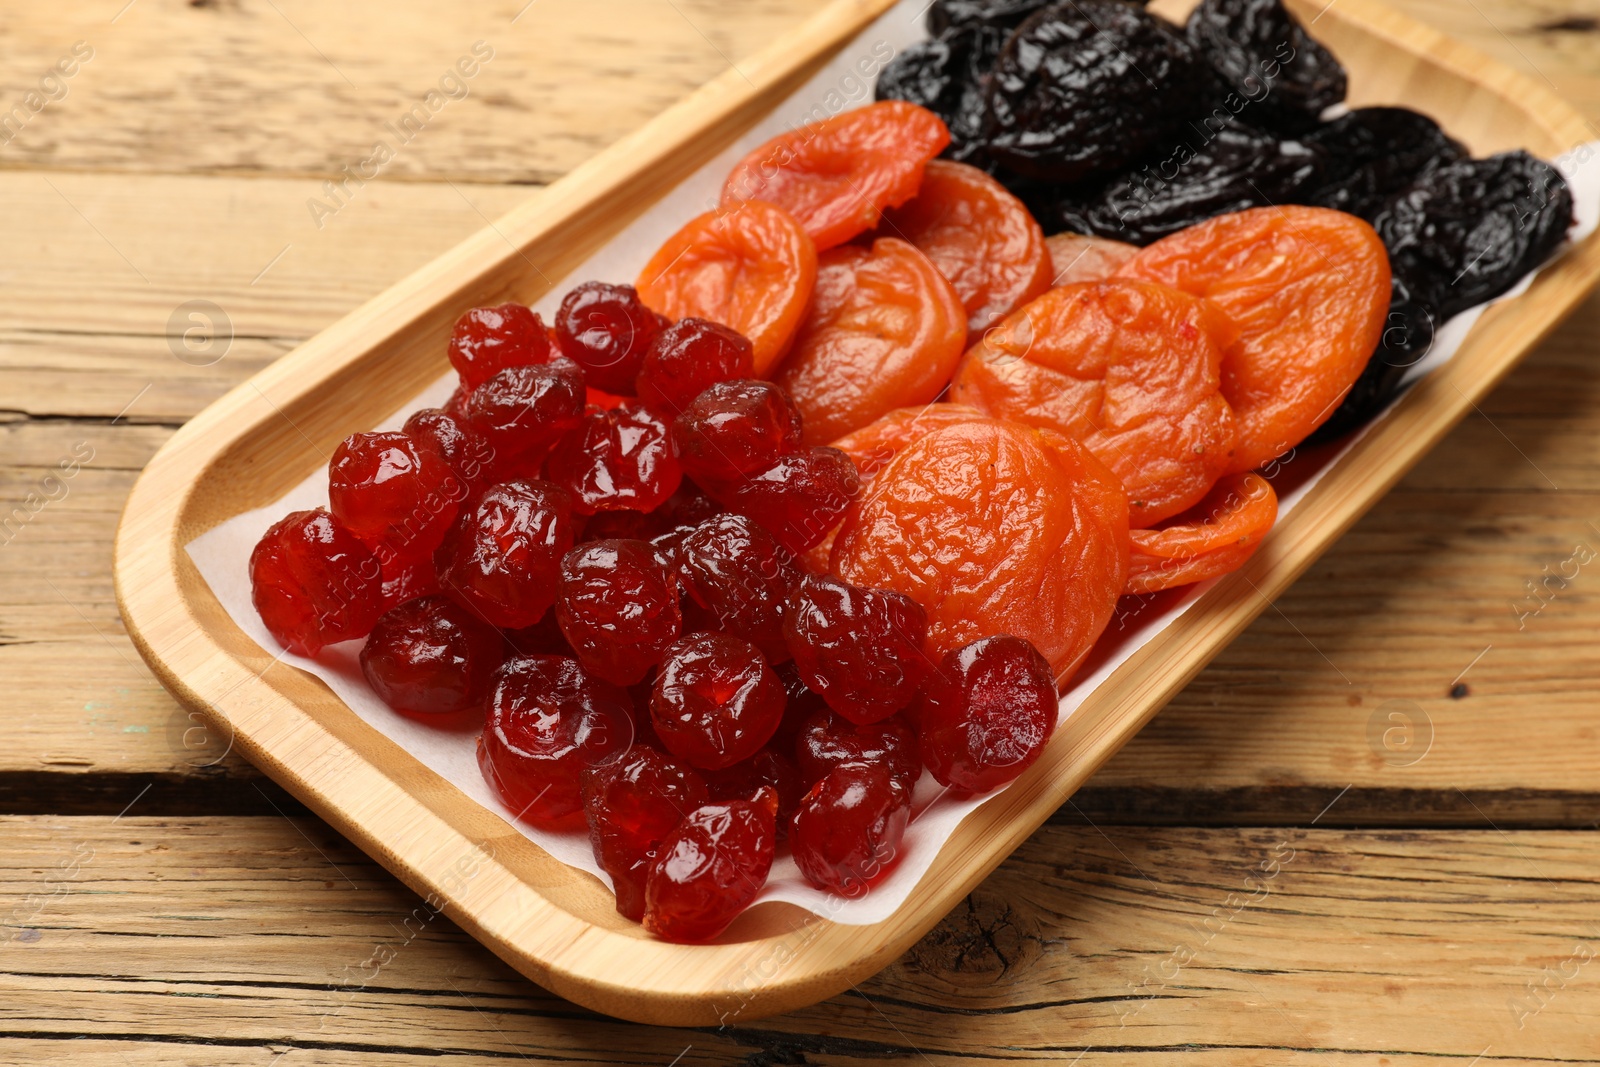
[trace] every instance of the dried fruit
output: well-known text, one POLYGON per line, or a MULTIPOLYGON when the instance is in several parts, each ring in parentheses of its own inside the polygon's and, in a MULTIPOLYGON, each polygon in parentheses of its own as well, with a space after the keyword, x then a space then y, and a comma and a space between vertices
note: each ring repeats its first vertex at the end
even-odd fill
POLYGON ((488 488, 457 520, 439 550, 436 561, 442 589, 469 606, 492 625, 512 629, 530 626, 541 618, 554 601, 559 585, 561 560, 573 546, 574 530, 570 499, 564 490, 543 481, 505 483, 488 488))
POLYGON ((769 468, 775 461, 801 447, 803 435, 801 414, 785 391, 772 383, 756 379, 720 382, 706 389, 677 417, 672 427, 683 470, 708 490, 769 468))
POLYGON ((546 462, 546 478, 570 492, 575 510, 581 514, 609 511, 653 512, 679 488, 682 474, 668 423, 636 401, 628 399, 609 411, 590 411, 577 426, 556 444, 546 462))
POLYGON ((697 767, 713 770, 729 767, 753 755, 772 738, 783 715, 786 698, 784 688, 767 665, 759 649, 745 640, 726 635, 701 633, 682 638, 667 649, 650 695, 651 720, 657 734, 669 751, 697 767))
POLYGON ((643 918, 645 883, 649 868, 657 857, 660 844, 677 830, 683 819, 710 800, 704 779, 692 768, 647 746, 636 743, 620 756, 583 776, 582 795, 591 843, 597 860, 612 880, 618 912, 636 922, 643 918))
POLYGON ((659 857, 650 868, 646 883, 643 925, 649 931, 669 941, 692 943, 710 940, 725 929, 753 900, 766 882, 774 856, 777 797, 769 790, 763 790, 756 798, 708 804, 691 813, 661 847, 659 857))
POLYGON ((292 513, 268 529, 251 553, 249 567, 253 603, 269 633, 290 652, 312 657, 324 646, 367 635, 383 610, 382 578, 379 562, 361 541, 323 508, 292 513))
POLYGON ((1056 234, 1046 239, 1053 270, 1052 286, 1060 286, 1076 282, 1099 281, 1112 277, 1122 265, 1138 251, 1138 246, 1105 238, 1070 232, 1056 234))
POLYGON ((493 480, 496 456, 492 447, 466 420, 441 409, 427 408, 411 413, 401 430, 420 447, 430 448, 442 456, 469 491, 493 480))
POLYGON ((858 725, 823 708, 801 721, 795 740, 796 761, 808 789, 839 767, 882 767, 909 797, 922 770, 915 732, 904 715, 896 714, 870 724, 858 725))
POLYGON ((431 553, 445 536, 468 490, 444 458, 430 448, 421 447, 403 432, 353 434, 338 445, 329 464, 329 501, 332 514, 375 553, 380 561, 420 559, 431 553))
POLYGON ((934 38, 907 45, 883 70, 876 81, 875 98, 880 101, 897 100, 925 108, 945 122, 952 140, 944 153, 956 160, 979 159, 983 150, 982 129, 984 109, 982 84, 1009 31, 989 24, 952 28, 934 38))
POLYGON ((1052 0, 932 0, 927 10, 926 24, 930 34, 942 34, 954 29, 966 28, 975 25, 989 25, 1012 30, 1034 12, 1051 5, 1052 0))
POLYGON ((800 574, 791 555, 765 530, 743 515, 725 514, 705 521, 683 540, 680 549, 680 578, 693 601, 712 614, 719 629, 756 644, 772 663, 789 658, 782 630, 782 612, 790 589, 800 574))
POLYGON ((908 597, 888 590, 855 588, 830 576, 805 575, 797 582, 786 605, 783 633, 805 685, 823 698, 832 709, 855 723, 865 724, 885 718, 911 703, 929 664, 922 651, 927 632, 926 612, 908 597))
POLYGON ((791 758, 778 750, 782 735, 775 735, 771 742, 754 755, 727 768, 703 773, 712 801, 751 800, 764 788, 771 788, 778 797, 776 836, 780 841, 788 836, 790 822, 808 786, 791 758))
POLYGON ((550 338, 540 317, 525 306, 513 302, 497 306, 475 308, 465 313, 456 323, 448 349, 449 360, 467 389, 475 388, 509 367, 545 363, 551 358, 550 338))
POLYGON ((735 510, 765 527, 788 551, 799 554, 818 544, 839 522, 860 491, 860 481, 853 462, 837 449, 821 446, 784 456, 765 470, 738 483, 725 501, 735 510))
POLYGON ((753 348, 749 340, 728 327, 704 319, 689 317, 672 324, 661 331, 646 354, 637 379, 638 398, 650 409, 668 418, 675 417, 706 389, 722 381, 751 378, 754 373, 753 348))
POLYGON ((500 632, 459 604, 444 596, 426 596, 412 599, 386 612, 376 623, 360 653, 360 663, 365 680, 388 706, 398 711, 428 714, 456 713, 480 705, 503 658, 503 644, 500 632))
POLYGON ((1058 714, 1058 699, 1050 665, 1030 643, 1014 636, 1002 635, 982 639, 949 652, 930 679, 918 711, 921 758, 937 781, 949 787, 973 793, 986 793, 1015 779, 1035 761, 1054 731, 1058 714))
POLYGON ((584 372, 573 361, 557 358, 549 364, 513 367, 502 371, 471 393, 464 406, 468 422, 506 463, 522 462, 536 467, 552 444, 578 424, 585 410, 584 372))
POLYGON ((803 876, 814 887, 846 897, 859 897, 891 870, 900 858, 902 840, 910 815, 910 794, 881 766, 846 765, 831 772, 814 785, 801 801, 793 820, 792 841, 794 859, 803 876))
POLYGON ((429 557, 405 560, 396 557, 389 560, 388 566, 379 565, 382 575, 382 607, 386 612, 410 600, 440 592, 433 559, 429 557))
POLYGON ((1352 213, 1372 223, 1389 198, 1432 169, 1467 158, 1465 147, 1444 133, 1432 119, 1409 109, 1394 107, 1369 107, 1352 110, 1308 133, 1304 141, 1322 150, 1325 160, 1324 174, 1314 188, 1308 191, 1303 202, 1352 213))
POLYGON ((562 562, 560 594, 555 607, 560 626, 586 673, 624 687, 640 681, 682 631, 676 583, 647 542, 636 540, 602 540, 584 544, 568 553, 562 562))
POLYGON ((1141 594, 1193 583, 1232 572, 1252 556, 1277 518, 1277 497, 1269 482, 1257 474, 1249 472, 1225 476, 1192 511, 1159 529, 1134 531, 1126 594, 1141 594))
POLYGON ((1324 110, 1345 100, 1346 74, 1340 63, 1326 48, 1309 36, 1280 0, 1203 0, 1187 19, 1186 34, 1192 46, 1213 68, 1226 86, 1250 101, 1251 121, 1288 132, 1301 132, 1315 125, 1324 110))
POLYGON ((969 405, 943 402, 924 406, 900 408, 890 412, 867 426, 835 441, 832 446, 847 454, 856 466, 863 486, 908 445, 934 431, 946 426, 989 418, 982 411, 969 405))
POLYGON ((1395 277, 1392 281, 1391 303, 1379 344, 1360 375, 1336 410, 1306 441, 1310 445, 1334 439, 1368 422, 1388 405, 1398 392, 1408 369, 1425 357, 1431 349, 1439 323, 1436 312, 1411 297, 1402 279, 1395 277))
POLYGON ((583 368, 588 384, 616 395, 631 395, 643 360, 666 321, 642 303, 634 287, 588 281, 572 289, 563 299, 555 324, 562 353, 583 368))

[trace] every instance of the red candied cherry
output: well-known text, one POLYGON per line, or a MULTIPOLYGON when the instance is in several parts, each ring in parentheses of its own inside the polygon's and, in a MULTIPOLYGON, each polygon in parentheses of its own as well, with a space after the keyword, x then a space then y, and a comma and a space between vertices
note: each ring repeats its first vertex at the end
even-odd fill
POLYGON ((367 635, 383 610, 382 573, 378 560, 361 541, 325 510, 317 509, 292 513, 268 529, 251 553, 249 564, 253 603, 268 631, 290 652, 312 657, 324 646, 367 635))
POLYGON ((674 420, 673 431, 684 472, 712 492, 752 474, 757 474, 802 446, 801 414, 785 392, 771 382, 750 379, 719 382, 700 393, 674 420))
POLYGON ((435 557, 441 588, 471 607, 490 624, 514 630, 537 623, 554 601, 559 588, 561 560, 574 544, 574 529, 570 501, 565 491, 544 481, 503 483, 489 488, 457 519, 435 557))
POLYGON ((807 785, 813 785, 841 766, 882 766, 909 794, 921 773, 916 733, 902 715, 896 714, 868 725, 857 725, 825 708, 804 719, 800 726, 795 743, 796 762, 807 785))
POLYGON ((577 429, 565 436, 555 447, 547 461, 546 477, 573 494, 576 509, 584 514, 621 510, 651 512, 663 504, 678 489, 682 476, 670 430, 664 422, 635 401, 628 401, 609 411, 589 411, 577 429))
POLYGON ((547 362, 551 357, 550 338, 539 316, 521 304, 508 303, 497 306, 473 308, 456 322, 448 350, 450 361, 466 388, 474 389, 507 368, 547 362))
POLYGON ((486 723, 478 745, 478 762, 484 778, 518 818, 546 829, 568 829, 582 808, 581 785, 583 774, 615 758, 631 746, 633 730, 629 696, 618 687, 586 675, 574 659, 552 656, 528 656, 509 660, 498 670, 486 706, 486 723))
POLYGON ((786 698, 783 687, 761 656, 761 652, 748 642, 724 634, 695 634, 680 639, 667 649, 653 686, 650 701, 652 725, 668 751, 702 769, 715 770, 728 767, 754 755, 772 737, 782 719, 786 698))
POLYGON ((637 923, 643 916, 645 878, 662 842, 676 830, 686 816, 710 800, 703 778, 691 767, 646 745, 634 744, 625 754, 586 774, 581 791, 595 859, 612 879, 618 912, 637 923))
POLYGON ((353 433, 336 448, 329 465, 329 500, 331 513, 383 561, 392 558, 407 560, 425 557, 436 548, 449 529, 467 489, 445 458, 400 432, 353 433))
POLYGON ((495 456, 493 448, 466 420, 441 409, 429 408, 416 411, 404 423, 403 432, 421 447, 429 447, 443 457, 463 483, 470 488, 491 482, 495 456))
POLYGON ((454 418, 463 423, 467 422, 466 404, 471 395, 473 390, 464 384, 458 384, 444 403, 442 410, 454 418))
POLYGON ((682 632, 676 584, 648 543, 636 540, 607 540, 583 544, 567 554, 562 562, 560 591, 556 604, 556 618, 587 673, 625 687, 639 682, 682 632))
POLYGON ((472 392, 465 405, 469 422, 506 463, 522 457, 539 457, 560 438, 579 424, 585 409, 583 371, 571 360, 559 359, 547 364, 505 369, 472 392))
POLYGON ((736 483, 727 499, 729 506, 766 527, 790 552, 803 553, 821 542, 828 532, 840 524, 845 513, 860 491, 860 478, 855 464, 839 449, 819 446, 779 458, 773 465, 736 483))
POLYGON ((710 803, 689 814, 674 833, 663 842, 646 878, 643 926, 665 940, 688 943, 708 941, 723 931, 756 897, 767 881, 775 851, 777 796, 769 789, 763 789, 752 799, 710 803))
POLYGON ((387 567, 381 565, 383 606, 386 612, 408 601, 440 592, 433 558, 425 557, 417 560, 392 559, 387 567))
POLYGON ((816 888, 847 897, 858 897, 890 870, 899 859, 903 836, 910 817, 910 792, 897 783, 883 766, 846 765, 829 772, 804 796, 793 819, 790 837, 794 859, 805 879, 816 888))
POLYGON ((1015 779, 1037 758, 1055 729, 1059 700, 1049 664, 1030 642, 1005 634, 977 641, 947 653, 928 681, 918 708, 921 757, 937 780, 950 787, 974 793, 988 792, 1015 779))
POLYGON ((790 656, 783 635, 783 608, 790 590, 801 573, 792 556, 768 532, 745 516, 729 514, 706 520, 679 545, 679 577, 693 600, 712 613, 721 629, 755 643, 772 662, 781 662, 790 656))
POLYGON ((836 712, 859 724, 878 721, 908 705, 915 697, 928 663, 923 650, 928 625, 925 610, 905 595, 888 590, 856 588, 833 577, 805 574, 796 583, 785 608, 784 638, 807 687, 821 696, 836 712))
POLYGON ((753 347, 747 338, 724 325, 689 316, 661 330, 645 356, 636 382, 639 400, 669 418, 677 416, 704 390, 722 381, 751 378, 753 374, 753 347))
POLYGON ((557 655, 577 659, 576 653, 562 632, 554 611, 548 611, 535 623, 526 627, 501 630, 506 644, 517 653, 523 655, 557 655))
POLYGON ((776 835, 780 841, 787 836, 789 824, 806 790, 806 784, 792 759, 780 752, 775 739, 753 756, 721 770, 705 771, 703 775, 709 791, 710 799, 722 801, 753 798, 762 787, 772 788, 778 798, 776 835))
MULTIPOLYGON (((770 745, 792 756, 795 751, 797 738, 802 724, 815 712, 828 710, 824 700, 807 686, 794 661, 790 659, 774 668, 786 691, 787 703, 784 718, 770 745)), ((803 784, 807 789, 816 779, 803 779, 803 784)))
POLYGON ((583 367, 591 384, 597 388, 616 395, 631 395, 643 360, 666 320, 642 304, 634 287, 589 281, 571 290, 563 300, 555 320, 558 341, 563 353, 583 367))
POLYGON ((461 605, 444 596, 423 596, 391 609, 377 621, 360 654, 361 671, 383 702, 398 711, 432 714, 458 713, 481 703, 503 658, 501 633, 461 605))

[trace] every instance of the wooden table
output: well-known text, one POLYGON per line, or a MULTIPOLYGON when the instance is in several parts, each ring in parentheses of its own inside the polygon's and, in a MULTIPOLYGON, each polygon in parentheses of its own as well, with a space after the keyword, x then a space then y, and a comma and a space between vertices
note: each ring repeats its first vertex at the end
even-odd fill
MULTIPOLYGON (((681 1031, 610 1022, 542 993, 502 964, 414 896, 233 754, 153 682, 120 627, 108 567, 121 502, 141 466, 180 424, 233 385, 788 27, 817 6, 814 0, 506 0, 317 4, 304 0, 65 0, 46 6, 9 4, 0 45, 0 104, 25 120, 0 134, 0 190, 7 201, 0 278, 0 1062, 262 1065, 573 1060, 688 1065, 1059 1059, 1091 1065, 1600 1063, 1600 560, 1600 505, 1600 298, 1581 311, 1006 865, 909 954, 852 993, 802 1013, 724 1030, 681 1031), (375 180, 332 187, 479 40, 494 54, 375 180)), ((1600 118, 1600 1, 1403 0, 1405 9, 1532 73, 1600 118)))

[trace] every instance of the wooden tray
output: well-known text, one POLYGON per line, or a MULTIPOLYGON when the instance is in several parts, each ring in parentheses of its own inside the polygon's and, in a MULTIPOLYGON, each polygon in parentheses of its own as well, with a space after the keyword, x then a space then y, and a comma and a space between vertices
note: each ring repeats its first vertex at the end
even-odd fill
MULTIPOLYGON (((793 91, 892 0, 837 0, 793 34, 700 90, 491 226, 390 289, 221 399, 182 428, 149 464, 130 496, 116 542, 116 591, 128 631, 157 676, 184 704, 211 713, 245 756, 530 979, 563 996, 606 1013, 655 1024, 706 1025, 786 1011, 830 996, 894 960, 968 893, 1422 456, 1580 300, 1600 275, 1600 238, 1591 237, 1539 277, 1527 294, 1487 312, 1453 360, 1422 383, 1284 519, 1244 570, 1223 581, 1117 671, 1071 718, 1029 773, 962 823, 900 910, 876 926, 839 926, 784 904, 753 910, 714 945, 686 947, 655 941, 615 914, 610 893, 594 878, 560 864, 361 721, 312 676, 278 663, 232 624, 183 550, 190 539, 243 511, 267 505, 310 474, 342 437, 380 422, 444 372, 445 339, 462 309, 509 299, 532 302, 644 209, 793 91)), ((1341 0, 1329 5, 1289 3, 1350 69, 1351 104, 1403 103, 1429 113, 1479 154, 1521 146, 1549 159, 1592 136, 1581 115, 1541 85, 1371 0, 1341 0)))

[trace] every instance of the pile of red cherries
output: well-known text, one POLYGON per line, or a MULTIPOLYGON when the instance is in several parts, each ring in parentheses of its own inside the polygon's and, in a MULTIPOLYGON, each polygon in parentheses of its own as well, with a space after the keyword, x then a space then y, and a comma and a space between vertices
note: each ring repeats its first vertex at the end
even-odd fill
POLYGON ((328 644, 366 637, 359 659, 370 686, 394 710, 413 717, 484 716, 478 750, 481 772, 518 819, 548 830, 588 830, 600 866, 613 878, 618 910, 668 940, 701 941, 717 936, 760 892, 783 838, 808 883, 841 896, 858 896, 896 864, 923 766, 948 790, 984 793, 1018 776, 1037 756, 1054 728, 1058 698, 1048 664, 1027 641, 995 635, 930 660, 924 609, 904 595, 806 571, 800 557, 837 526, 861 488, 855 465, 839 450, 802 444, 800 414, 780 387, 753 378, 750 342, 725 326, 690 318, 671 324, 645 307, 631 287, 587 282, 566 295, 552 328, 520 304, 472 309, 456 325, 448 352, 461 384, 444 408, 416 411, 398 432, 354 433, 330 459, 329 508, 292 513, 268 530, 249 559, 255 606, 269 630, 290 651, 311 657, 328 644))

